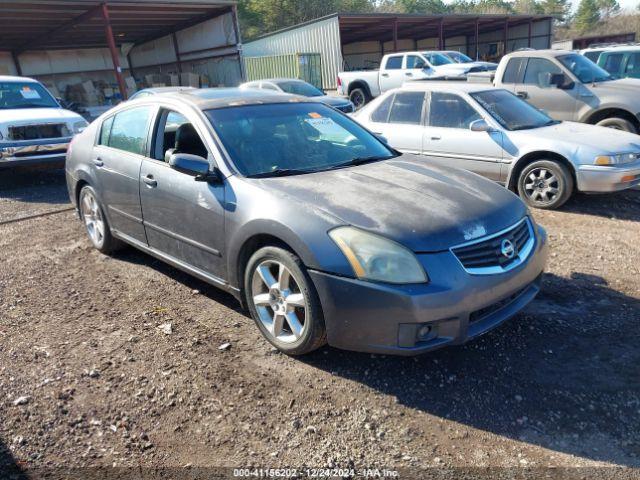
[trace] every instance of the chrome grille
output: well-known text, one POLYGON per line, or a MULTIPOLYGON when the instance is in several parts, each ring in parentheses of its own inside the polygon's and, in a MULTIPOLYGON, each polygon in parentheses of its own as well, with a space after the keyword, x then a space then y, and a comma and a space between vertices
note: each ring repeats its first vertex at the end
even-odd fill
POLYGON ((9 127, 9 138, 16 141, 25 140, 31 140, 55 138, 59 138, 68 136, 66 131, 67 129, 65 124, 37 124, 33 125, 13 126, 9 127))
POLYGON ((532 224, 528 217, 502 232, 454 247, 451 250, 467 272, 474 274, 492 274, 501 273, 512 269, 524 262, 532 252, 535 242, 532 224), (513 248, 512 256, 508 254, 513 248))

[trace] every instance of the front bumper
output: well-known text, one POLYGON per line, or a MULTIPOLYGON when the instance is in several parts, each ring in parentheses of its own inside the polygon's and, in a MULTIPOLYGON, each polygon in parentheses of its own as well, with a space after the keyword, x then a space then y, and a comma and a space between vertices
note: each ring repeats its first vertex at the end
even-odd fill
POLYGON ((635 162, 629 165, 613 166, 581 165, 579 166, 576 173, 578 190, 585 192, 613 192, 635 187, 640 185, 640 162, 635 162))
POLYGON ((462 344, 489 331, 515 315, 531 301, 540 290, 541 278, 548 254, 546 232, 538 226, 534 250, 526 262, 508 272, 492 275, 469 275, 451 252, 417 255, 432 281, 427 285, 396 285, 382 284, 341 277, 317 271, 309 271, 322 304, 329 345, 349 350, 396 355, 415 355, 448 345, 462 344))
POLYGON ((62 138, 26 141, 7 143, 0 143, 0 168, 4 168, 27 165, 55 163, 59 163, 63 164, 70 141, 72 137, 64 137, 62 138))

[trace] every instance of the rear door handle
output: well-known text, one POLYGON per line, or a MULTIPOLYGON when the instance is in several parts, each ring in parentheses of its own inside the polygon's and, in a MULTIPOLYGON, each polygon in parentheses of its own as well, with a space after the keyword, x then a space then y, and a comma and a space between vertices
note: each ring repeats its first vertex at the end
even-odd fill
POLYGON ((98 167, 102 167, 104 166, 104 162, 102 161, 100 157, 98 157, 94 159, 93 160, 94 165, 98 167))
POLYGON ((441 140, 442 137, 440 136, 431 136, 431 140, 438 141, 436 140, 441 140))
POLYGON ((381 76, 385 77, 389 77, 389 74, 387 73, 382 73, 381 76))
POLYGON ((148 186, 151 188, 153 188, 157 187, 157 182, 153 177, 152 175, 148 175, 144 177, 143 178, 143 182, 148 186))
POLYGON ((412 76, 414 75, 410 72, 406 72, 405 75, 408 76, 412 76))
POLYGON ((522 99, 527 99, 528 97, 528 93, 523 91, 518 91, 520 92, 516 92, 516 96, 522 99))

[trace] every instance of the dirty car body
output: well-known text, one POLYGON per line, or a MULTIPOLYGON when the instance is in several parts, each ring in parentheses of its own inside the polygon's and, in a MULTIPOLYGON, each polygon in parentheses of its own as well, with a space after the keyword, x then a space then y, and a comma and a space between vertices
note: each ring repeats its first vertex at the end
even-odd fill
MULTIPOLYGON (((296 302, 307 307, 299 322, 312 322, 310 309, 326 330, 326 339, 331 346, 352 350, 405 355, 418 354, 444 345, 459 344, 488 331, 519 312, 538 292, 547 254, 546 232, 533 221, 523 203, 512 193, 473 173, 427 165, 416 157, 395 151, 340 112, 304 98, 253 90, 211 89, 156 96, 128 103, 102 116, 74 141, 66 165, 70 198, 75 204, 84 188, 93 188, 113 236, 229 292, 256 311, 274 315, 274 325, 283 299, 276 287, 266 295, 269 305, 247 291, 252 256, 262 248, 277 247, 299 261, 302 274, 292 267, 292 275, 308 285, 305 300, 296 302), (189 122, 202 141, 200 154, 208 163, 207 173, 196 175, 176 165, 176 148, 165 152, 166 136, 157 134, 168 113, 189 122), (135 110, 147 112, 145 145, 136 155, 103 145, 105 124, 115 133, 120 112, 134 117, 135 110), (360 241, 345 245, 355 236, 360 241)), ((280 343, 264 333, 268 340, 280 348, 280 343)), ((178 127, 179 138, 187 127, 178 127)))

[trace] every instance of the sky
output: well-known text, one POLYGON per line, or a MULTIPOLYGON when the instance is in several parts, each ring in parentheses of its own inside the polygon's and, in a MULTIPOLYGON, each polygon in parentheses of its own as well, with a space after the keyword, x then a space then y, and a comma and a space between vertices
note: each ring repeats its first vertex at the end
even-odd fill
MULTIPOLYGON (((640 0, 619 0, 620 6, 621 4, 622 9, 632 10, 636 9, 638 5, 640 0)), ((572 0, 573 9, 576 10, 579 3, 579 0, 572 0)))

